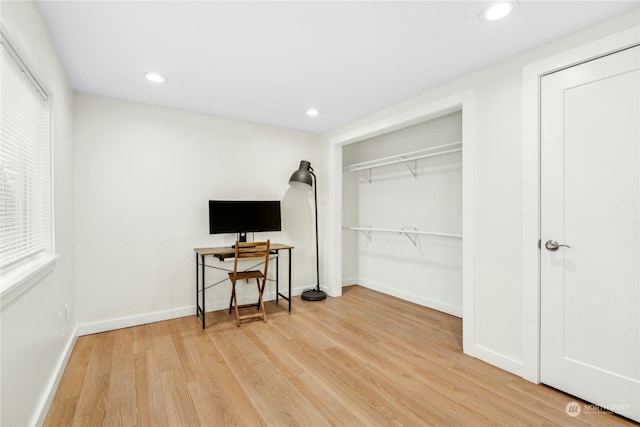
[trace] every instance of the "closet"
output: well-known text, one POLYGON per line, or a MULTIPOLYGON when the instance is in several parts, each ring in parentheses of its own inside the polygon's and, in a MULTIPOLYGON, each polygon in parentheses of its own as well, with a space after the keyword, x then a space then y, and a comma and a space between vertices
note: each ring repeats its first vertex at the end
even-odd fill
POLYGON ((342 150, 343 168, 342 184, 343 283, 361 285, 457 316, 462 315, 462 113, 458 111, 344 146, 342 150))

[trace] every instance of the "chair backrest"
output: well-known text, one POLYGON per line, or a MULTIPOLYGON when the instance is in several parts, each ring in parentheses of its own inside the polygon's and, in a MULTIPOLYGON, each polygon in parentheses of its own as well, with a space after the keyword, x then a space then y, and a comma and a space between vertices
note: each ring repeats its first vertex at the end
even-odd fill
POLYGON ((238 273, 238 259, 248 259, 246 258, 254 259, 260 263, 264 262, 264 270, 262 270, 263 276, 266 279, 268 271, 270 248, 270 240, 262 242, 240 242, 236 241, 235 246, 234 276, 238 273), (261 257, 263 260, 259 261, 261 257))

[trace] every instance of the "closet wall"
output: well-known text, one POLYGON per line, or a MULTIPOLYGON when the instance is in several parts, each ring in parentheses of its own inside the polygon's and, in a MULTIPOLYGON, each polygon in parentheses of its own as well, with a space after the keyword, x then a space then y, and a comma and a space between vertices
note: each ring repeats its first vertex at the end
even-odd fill
POLYGON ((458 111, 405 128, 345 146, 343 152, 343 285, 358 284, 457 316, 462 317, 462 158, 461 151, 376 167, 368 168, 372 164, 389 163, 400 159, 401 154, 412 153, 418 156, 451 149, 462 140, 462 113, 458 111), (406 234, 390 231, 355 231, 353 227, 392 230, 407 230, 406 234), (411 233, 411 229, 427 233, 442 233, 456 237, 411 233), (444 145, 448 148, 427 150, 444 145), (367 163, 378 159, 385 159, 378 162, 367 163))

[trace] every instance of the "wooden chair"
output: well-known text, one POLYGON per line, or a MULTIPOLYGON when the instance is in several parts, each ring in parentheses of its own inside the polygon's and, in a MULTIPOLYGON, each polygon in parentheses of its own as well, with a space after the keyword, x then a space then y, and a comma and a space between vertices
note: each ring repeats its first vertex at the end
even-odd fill
POLYGON ((263 294, 267 278, 269 262, 270 248, 270 240, 264 242, 235 242, 235 256, 233 272, 228 273, 232 284, 232 291, 229 311, 230 315, 232 308, 235 308, 235 315, 238 328, 241 320, 256 318, 262 318, 266 324, 267 322, 263 299, 263 294), (237 281, 256 279, 258 294, 258 302, 253 304, 238 305, 237 300, 236 287, 237 281), (238 261, 241 259, 254 259, 257 263, 256 267, 262 264, 263 270, 254 269, 243 271, 238 271, 238 261), (239 308, 244 308, 247 307, 254 307, 259 311, 256 313, 240 315, 239 308))

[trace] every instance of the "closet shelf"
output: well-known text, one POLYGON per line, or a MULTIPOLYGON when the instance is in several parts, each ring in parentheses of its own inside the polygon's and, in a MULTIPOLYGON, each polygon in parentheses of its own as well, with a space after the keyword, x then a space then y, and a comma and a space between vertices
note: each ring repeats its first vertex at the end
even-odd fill
POLYGON ((456 238, 462 238, 462 235, 456 234, 434 232, 420 231, 412 227, 404 227, 400 229, 374 228, 370 226, 352 226, 350 227, 343 227, 343 229, 353 230, 362 232, 367 238, 367 239, 371 241, 371 232, 382 232, 404 234, 410 239, 415 246, 417 246, 417 235, 425 235, 456 238))
POLYGON ((417 168, 415 163, 413 169, 407 164, 410 162, 416 162, 418 160, 458 152, 462 151, 462 142, 451 143, 410 152, 353 164, 349 165, 344 168, 344 172, 354 172, 362 170, 370 170, 374 168, 403 163, 407 166, 415 178, 417 175, 417 168))

